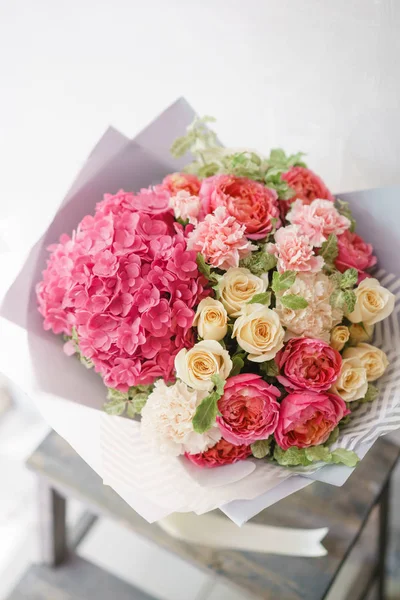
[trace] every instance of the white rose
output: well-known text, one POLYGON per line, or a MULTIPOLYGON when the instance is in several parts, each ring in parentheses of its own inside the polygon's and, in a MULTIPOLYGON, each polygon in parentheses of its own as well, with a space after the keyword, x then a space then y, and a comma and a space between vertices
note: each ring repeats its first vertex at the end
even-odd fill
POLYGON ((194 389, 209 391, 213 388, 211 377, 217 373, 223 379, 227 378, 232 368, 232 362, 228 353, 216 340, 203 340, 188 350, 184 348, 175 356, 175 366, 177 377, 194 389))
POLYGON ((173 386, 167 386, 163 380, 159 379, 155 384, 153 392, 149 396, 141 414, 141 436, 161 453, 177 456, 187 452, 194 454, 202 452, 215 445, 221 437, 221 433, 216 425, 205 433, 201 434, 194 432, 192 422, 197 407, 206 396, 208 392, 189 389, 184 383, 178 380, 173 386))
POLYGON ((355 344, 362 342, 366 342, 372 339, 373 334, 374 330, 374 325, 365 324, 359 323, 352 323, 349 328, 350 334, 350 343, 355 344))
POLYGON ((227 324, 227 313, 223 305, 220 301, 210 298, 205 298, 199 303, 193 323, 197 328, 200 337, 206 340, 214 340, 218 341, 224 338, 227 332, 228 327, 227 324))
POLYGON ((268 285, 268 274, 265 274, 262 278, 252 274, 250 270, 245 268, 229 268, 221 278, 218 285, 218 289, 221 301, 226 309, 228 314, 234 317, 238 316, 243 306, 256 294, 265 292, 268 285))
POLYGON ((343 358, 341 370, 338 378, 335 383, 331 388, 330 391, 340 396, 345 402, 351 402, 363 398, 366 394, 368 388, 367 373, 366 369, 362 365, 361 360, 357 357, 343 358))
POLYGON ((350 333, 348 327, 339 325, 334 327, 330 335, 330 343, 331 347, 340 352, 348 341, 350 337, 350 333))
POLYGON ((381 377, 389 364, 386 354, 381 350, 367 343, 361 343, 353 348, 347 348, 343 354, 343 358, 356 357, 361 361, 362 366, 366 369, 367 379, 370 382, 374 381, 381 377))
POLYGON ((371 325, 383 320, 391 314, 394 308, 395 296, 388 290, 381 285, 377 279, 369 278, 365 278, 359 285, 355 291, 356 299, 356 303, 354 311, 346 317, 353 323, 358 323, 362 322, 371 325))
POLYGON ((285 333, 278 316, 277 313, 261 304, 256 303, 246 305, 242 310, 241 314, 235 322, 233 329, 232 337, 236 337, 238 343, 242 349, 249 353, 248 360, 255 362, 262 362, 273 359, 279 350, 283 347, 285 333))

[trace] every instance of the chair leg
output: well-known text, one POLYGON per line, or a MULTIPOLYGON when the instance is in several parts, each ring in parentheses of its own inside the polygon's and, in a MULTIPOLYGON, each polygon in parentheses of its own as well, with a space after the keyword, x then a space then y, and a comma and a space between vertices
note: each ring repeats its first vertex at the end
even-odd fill
POLYGON ((39 478, 38 501, 39 544, 41 563, 50 566, 56 566, 65 561, 68 553, 66 517, 66 499, 44 481, 39 478))
POLYGON ((379 545, 378 552, 379 550, 378 563, 378 600, 386 600, 387 559, 389 536, 390 508, 390 479, 389 479, 382 491, 382 492, 379 504, 379 521, 380 525, 379 534, 379 545))

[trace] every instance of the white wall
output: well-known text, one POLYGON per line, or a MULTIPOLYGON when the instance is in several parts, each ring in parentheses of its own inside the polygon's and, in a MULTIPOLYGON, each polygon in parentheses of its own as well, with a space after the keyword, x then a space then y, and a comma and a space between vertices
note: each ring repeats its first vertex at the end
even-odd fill
POLYGON ((385 0, 35 0, 0 0, 0 218, 9 213, 24 216, 26 222, 44 217, 51 208, 51 200, 60 199, 82 161, 109 122, 132 135, 179 95, 185 95, 199 112, 216 115, 221 139, 228 145, 257 147, 263 152, 276 145, 307 152, 310 165, 323 176, 334 192, 400 182, 400 64, 400 2, 385 0))

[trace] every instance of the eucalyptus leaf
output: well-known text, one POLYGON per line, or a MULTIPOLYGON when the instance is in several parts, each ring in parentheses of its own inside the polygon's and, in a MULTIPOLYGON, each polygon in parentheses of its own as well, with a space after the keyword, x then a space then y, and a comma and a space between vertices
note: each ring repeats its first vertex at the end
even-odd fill
POLYGON ((295 295, 290 294, 284 295, 279 298, 282 305, 287 308, 294 310, 298 310, 306 308, 308 305, 308 303, 303 297, 295 295))

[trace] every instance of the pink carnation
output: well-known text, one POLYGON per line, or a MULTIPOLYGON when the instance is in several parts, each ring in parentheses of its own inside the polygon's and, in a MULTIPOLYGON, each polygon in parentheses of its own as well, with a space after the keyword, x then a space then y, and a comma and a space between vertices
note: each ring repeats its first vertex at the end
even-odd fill
POLYGON ((268 252, 275 255, 278 260, 277 265, 277 270, 281 273, 287 270, 291 270, 299 272, 317 272, 322 269, 324 262, 323 258, 315 255, 311 244, 306 236, 301 234, 296 226, 292 225, 287 227, 281 228, 275 233, 275 243, 268 244, 267 249, 268 252))
POLYGON ((236 445, 251 444, 258 440, 265 440, 274 432, 278 422, 279 412, 279 404, 277 400, 280 395, 280 391, 263 380, 260 375, 247 373, 231 377, 226 382, 223 395, 218 403, 218 408, 221 415, 217 417, 217 422, 224 439, 236 445))
POLYGON ((287 389, 293 390, 326 391, 331 387, 338 377, 341 369, 342 360, 340 354, 328 344, 320 339, 304 338, 291 338, 282 350, 275 356, 275 361, 280 371, 280 375, 277 376, 278 381, 287 389))
MULTIPOLYGON (((192 346, 194 342, 191 328, 194 316, 194 307, 209 293, 203 288, 206 282, 199 274, 196 263, 196 252, 188 250, 183 228, 175 222, 169 206, 170 192, 158 186, 135 194, 120 191, 115 195, 106 195, 98 205, 94 216, 88 215, 82 220, 73 236, 62 236, 60 243, 53 246, 42 281, 36 286, 39 310, 43 316, 45 329, 71 336, 73 327, 77 333, 80 352, 93 362, 96 371, 101 374, 106 385, 124 391, 134 385, 152 383, 158 376, 170 381, 173 376, 174 357, 182 348, 192 346)), ((64 348, 69 355, 72 349, 70 344, 64 348)))
POLYGON ((298 227, 301 234, 308 238, 311 245, 319 247, 326 241, 330 234, 340 235, 349 228, 351 224, 349 219, 339 213, 332 202, 328 200, 317 199, 307 205, 301 200, 297 200, 291 205, 291 209, 287 216, 287 220, 298 227))
POLYGON ((203 180, 200 191, 200 196, 203 214, 213 213, 217 207, 224 206, 230 215, 234 217, 241 224, 245 226, 246 234, 249 239, 255 240, 264 238, 272 229, 273 223, 272 219, 279 219, 279 210, 276 191, 256 181, 242 177, 238 177, 231 175, 217 175, 203 180))
POLYGON ((216 213, 207 215, 188 236, 187 246, 189 250, 202 253, 205 259, 210 265, 226 270, 230 267, 238 267, 239 260, 245 257, 255 248, 245 236, 245 226, 240 224, 234 217, 230 216, 225 207, 219 206, 214 212, 216 213))
POLYGON ((376 264, 377 260, 376 256, 373 255, 373 249, 372 245, 367 243, 358 235, 348 230, 338 237, 338 255, 335 261, 335 265, 339 271, 343 272, 349 268, 356 268, 359 274, 358 283, 370 275, 364 271, 376 264))
POLYGON ((184 221, 188 220, 190 224, 197 225, 198 217, 200 210, 200 201, 198 196, 192 195, 189 192, 182 190, 170 198, 169 204, 173 211, 176 219, 181 219, 184 221))
POLYGON ((250 445, 234 445, 222 438, 216 445, 202 453, 198 454, 185 454, 186 458, 196 465, 202 468, 212 468, 231 464, 247 458, 252 454, 250 445))
POLYGON ((275 434, 276 443, 283 449, 287 450, 291 447, 305 448, 325 443, 340 421, 350 412, 342 398, 332 393, 308 391, 303 390, 289 394, 281 401, 279 421, 275 434))

